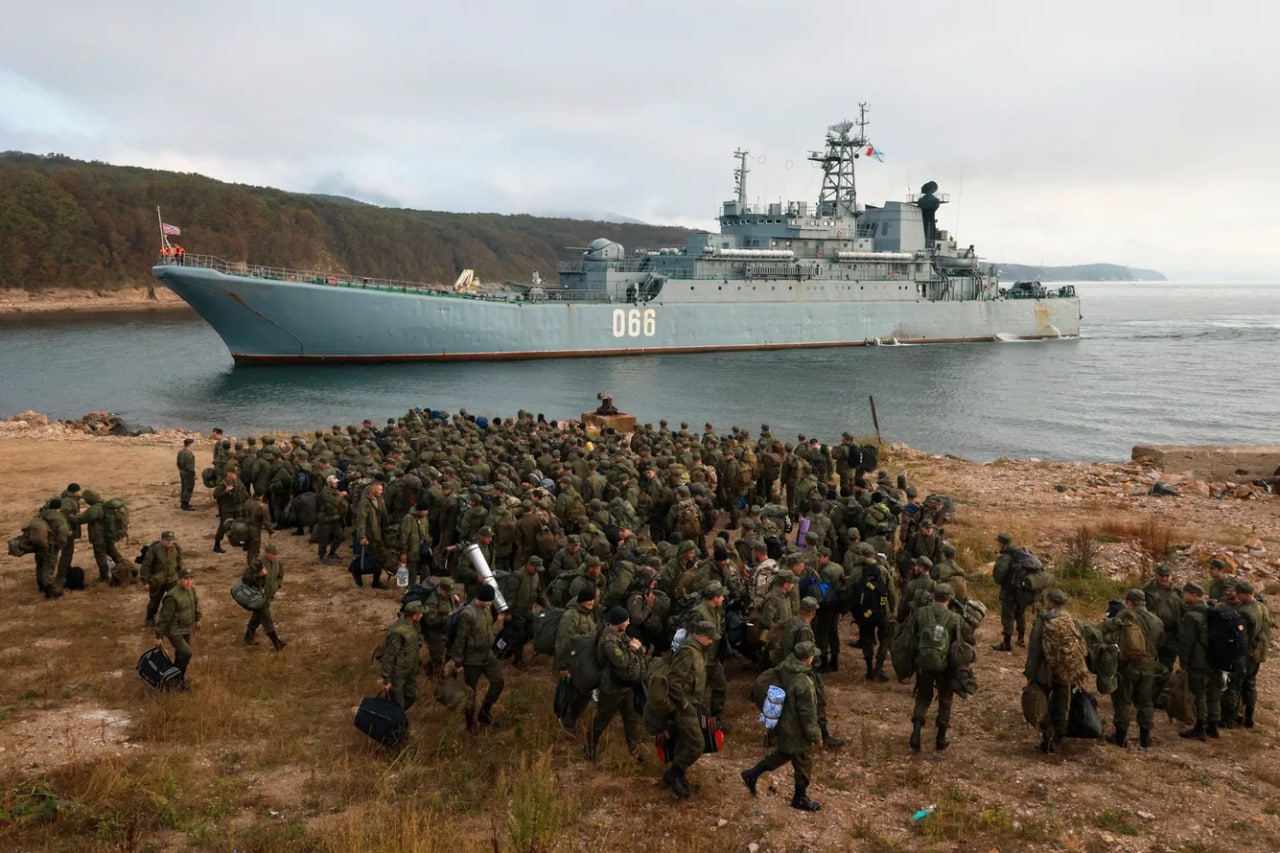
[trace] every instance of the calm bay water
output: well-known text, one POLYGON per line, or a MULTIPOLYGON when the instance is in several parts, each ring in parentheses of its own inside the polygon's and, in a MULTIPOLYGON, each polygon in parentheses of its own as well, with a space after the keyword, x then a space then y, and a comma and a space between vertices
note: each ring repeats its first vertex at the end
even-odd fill
POLYGON ((0 416, 31 408, 59 419, 105 409, 154 427, 222 428, 239 436, 267 427, 292 430, 398 416, 411 406, 507 416, 523 408, 557 419, 595 408, 597 390, 611 391, 619 408, 654 424, 659 418, 700 428, 709 419, 722 433, 735 423, 755 432, 768 422, 776 435, 793 439, 798 431, 832 440, 846 430, 862 436, 873 432, 867 397, 874 395, 884 438, 982 461, 1005 456, 1092 460, 1125 459, 1136 443, 1280 443, 1280 284, 1082 284, 1083 337, 1068 341, 887 347, 431 365, 236 368, 218 336, 193 314, 177 317, 155 312, 122 318, 28 319, 0 323, 0 416))

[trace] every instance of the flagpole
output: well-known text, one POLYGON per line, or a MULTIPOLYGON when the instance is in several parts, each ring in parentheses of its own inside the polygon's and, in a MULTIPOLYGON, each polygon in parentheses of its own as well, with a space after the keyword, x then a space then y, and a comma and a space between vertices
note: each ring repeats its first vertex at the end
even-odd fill
POLYGON ((164 234, 163 221, 159 205, 157 205, 156 210, 157 214, 158 226, 160 231, 162 242, 162 246, 166 248, 170 247, 169 241, 167 239, 167 235, 164 234))

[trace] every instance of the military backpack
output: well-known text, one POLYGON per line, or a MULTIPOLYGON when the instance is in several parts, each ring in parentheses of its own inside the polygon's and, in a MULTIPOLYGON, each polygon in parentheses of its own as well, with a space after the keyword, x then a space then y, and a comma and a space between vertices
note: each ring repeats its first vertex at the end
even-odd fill
POLYGON ((1078 687, 1084 684, 1089 674, 1087 662, 1087 647, 1080 629, 1069 614, 1045 620, 1043 629, 1041 645, 1051 684, 1078 687))
POLYGON ((456 640, 458 632, 461 614, 467 606, 466 604, 461 604, 450 612, 446 620, 446 628, 447 646, 451 648, 456 640))
POLYGON ((609 582, 605 589, 602 603, 604 607, 625 606, 627 598, 630 593, 636 574, 636 565, 629 561, 624 560, 619 562, 615 577, 609 582))
POLYGON ((1210 668, 1222 672, 1243 671, 1247 662, 1248 650, 1247 632, 1244 616, 1233 607, 1211 607, 1206 612, 1208 643, 1206 650, 1210 668))
POLYGON ((533 647, 535 653, 553 655, 555 651, 558 628, 565 611, 563 607, 552 607, 541 610, 533 619, 533 647))
POLYGON ((35 548, 46 548, 50 545, 51 537, 51 530, 47 521, 38 516, 31 519, 26 525, 23 532, 31 546, 35 548))
POLYGON ((203 485, 207 488, 213 489, 217 483, 217 471, 213 466, 203 468, 201 476, 203 485))
POLYGON ((942 672, 948 668, 952 632, 946 623, 935 618, 932 606, 915 611, 918 615, 915 660, 916 669, 923 672, 942 672))
POLYGON ((863 571, 863 579, 858 585, 858 598, 854 603, 854 618, 859 621, 876 621, 888 611, 888 585, 884 579, 884 571, 878 566, 867 566, 863 571))
POLYGON ((1120 626, 1117 637, 1117 643, 1119 650, 1120 656, 1125 662, 1155 657, 1155 650, 1151 644, 1148 634, 1136 618, 1120 617, 1120 626))
POLYGON ((567 605, 569 596, 569 589, 575 578, 580 577, 579 573, 571 572, 561 572, 551 583, 547 593, 550 604, 556 608, 562 608, 567 605))
POLYGON ((103 503, 103 529, 106 541, 110 544, 127 538, 130 518, 130 511, 126 502, 121 498, 113 498, 103 503))
POLYGON ((646 701, 643 714, 645 727, 648 732, 655 735, 661 732, 666 726, 668 719, 675 709, 671 700, 669 688, 669 662, 664 658, 654 658, 649 665, 646 687, 646 701))

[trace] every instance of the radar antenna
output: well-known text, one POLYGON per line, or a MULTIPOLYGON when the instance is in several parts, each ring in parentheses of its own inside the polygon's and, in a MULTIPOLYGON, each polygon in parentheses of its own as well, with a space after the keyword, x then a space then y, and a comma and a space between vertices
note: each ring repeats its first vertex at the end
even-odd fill
POLYGON ((737 196, 737 200, 741 210, 745 210, 746 204, 746 176, 749 171, 746 165, 746 159, 750 152, 743 149, 736 149, 734 155, 739 161, 739 165, 734 171, 734 186, 737 196))
POLYGON ((868 105, 864 102, 859 104, 859 117, 858 121, 844 120, 828 127, 825 152, 812 151, 807 159, 818 164, 823 169, 823 183, 818 202, 818 215, 823 217, 852 218, 856 216, 856 190, 854 162, 862 149, 868 145, 866 134, 868 105), (850 135, 856 125, 857 131, 855 135, 850 135))

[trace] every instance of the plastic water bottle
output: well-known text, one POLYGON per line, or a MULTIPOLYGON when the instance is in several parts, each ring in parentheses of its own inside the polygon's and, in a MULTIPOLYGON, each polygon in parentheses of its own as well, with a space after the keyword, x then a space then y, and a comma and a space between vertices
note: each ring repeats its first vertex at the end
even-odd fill
POLYGON ((946 632, 944 624, 937 624, 932 627, 933 642, 940 647, 946 632))
POLYGON ((936 804, 931 804, 913 814, 912 820, 917 822, 922 820, 936 811, 936 804))
POLYGON ((409 574, 406 563, 401 562, 396 572, 396 586, 403 588, 409 586, 409 574))

